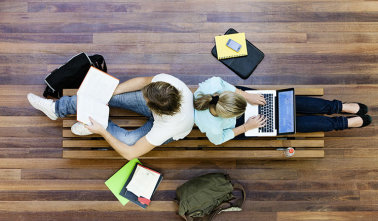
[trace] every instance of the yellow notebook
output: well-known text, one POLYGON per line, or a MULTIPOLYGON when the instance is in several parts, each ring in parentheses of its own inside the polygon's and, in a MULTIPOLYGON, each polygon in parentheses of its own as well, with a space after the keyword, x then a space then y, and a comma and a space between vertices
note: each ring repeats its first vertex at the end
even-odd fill
POLYGON ((245 35, 245 33, 238 33, 234 34, 230 34, 226 35, 218 36, 215 37, 216 48, 217 52, 218 60, 229 58, 244 56, 248 55, 247 50, 245 35), (229 39, 233 40, 241 45, 240 51, 238 52, 235 51, 228 47, 226 44, 229 39))

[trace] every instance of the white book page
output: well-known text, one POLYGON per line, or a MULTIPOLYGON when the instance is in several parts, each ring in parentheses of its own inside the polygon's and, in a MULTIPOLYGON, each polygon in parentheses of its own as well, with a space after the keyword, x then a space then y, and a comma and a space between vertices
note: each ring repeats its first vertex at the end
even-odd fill
POLYGON ((145 168, 139 165, 137 165, 137 167, 133 176, 131 180, 127 186, 126 185, 127 190, 135 194, 136 196, 151 199, 154 189, 159 179, 160 175, 158 173, 145 168))
POLYGON ((119 83, 119 80, 93 67, 91 67, 88 72, 81 85, 77 93, 77 95, 89 95, 94 99, 98 100, 100 103, 107 104, 112 96, 116 88, 119 83))
POLYGON ((89 117, 91 117, 101 125, 105 128, 107 128, 108 124, 109 112, 109 107, 105 104, 98 102, 98 100, 94 99, 89 96, 85 95, 78 95, 77 98, 77 121, 81 122, 88 125, 92 125, 89 119, 89 117))

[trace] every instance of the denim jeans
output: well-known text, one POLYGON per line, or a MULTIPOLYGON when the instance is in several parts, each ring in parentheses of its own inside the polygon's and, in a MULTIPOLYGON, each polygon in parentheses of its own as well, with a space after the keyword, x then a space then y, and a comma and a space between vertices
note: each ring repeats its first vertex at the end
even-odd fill
POLYGON ((308 114, 326 114, 328 115, 340 113, 342 109, 342 102, 338 100, 331 101, 323 99, 304 96, 296 96, 296 107, 297 113, 306 114, 303 116, 296 116, 296 128, 298 132, 312 132, 323 131, 325 132, 335 130, 342 130, 348 128, 348 123, 347 118, 343 116, 333 117, 324 116, 310 115, 308 114))
POLYGON ((306 133, 311 132, 323 131, 325 132, 335 130, 343 130, 348 128, 348 120, 345 116, 333 117, 322 116, 312 115, 308 114, 336 114, 340 113, 343 105, 341 101, 337 100, 330 101, 319 98, 310 97, 304 96, 295 96, 297 113, 306 114, 302 116, 297 116, 297 131, 306 133))
MULTIPOLYGON (((317 132, 321 131, 325 132, 335 130, 342 130, 348 128, 348 123, 347 118, 343 116, 333 117, 314 115, 310 114, 326 114, 328 115, 340 113, 342 109, 342 102, 338 100, 329 101, 324 99, 304 96, 296 96, 296 112, 298 113, 305 114, 302 116, 296 116, 296 132, 317 132)), ((237 121, 236 126, 244 125, 244 113, 237 121)), ((242 90, 251 90, 251 89, 243 87, 238 86, 236 87, 242 90)))
MULTIPOLYGON (((109 120, 108 127, 105 129, 113 136, 122 142, 128 145, 134 145, 138 140, 146 135, 151 129, 153 125, 154 119, 152 113, 148 107, 141 91, 136 91, 134 92, 129 92, 113 96, 109 102, 109 107, 115 107, 130 110, 140 114, 147 117, 147 122, 142 126, 137 129, 132 131, 121 128, 109 120)), ((55 105, 55 109, 57 116, 62 118, 68 115, 72 114, 76 114, 77 95, 69 97, 70 96, 64 96, 57 100, 55 105)), ((164 144, 171 142, 174 139, 170 138, 172 139, 167 140, 164 144)))

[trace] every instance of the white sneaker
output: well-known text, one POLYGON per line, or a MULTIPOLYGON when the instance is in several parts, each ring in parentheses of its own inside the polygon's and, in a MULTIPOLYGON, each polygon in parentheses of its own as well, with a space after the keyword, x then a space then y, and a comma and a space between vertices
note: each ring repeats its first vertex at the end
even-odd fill
POLYGON ((55 102, 51 99, 47 99, 43 98, 31 93, 27 93, 27 98, 31 105, 36 109, 40 110, 52 120, 56 120, 58 117, 55 112, 55 102))
POLYGON ((79 122, 78 122, 74 124, 71 128, 72 133, 76 135, 82 136, 94 134, 88 130, 83 123, 79 122))

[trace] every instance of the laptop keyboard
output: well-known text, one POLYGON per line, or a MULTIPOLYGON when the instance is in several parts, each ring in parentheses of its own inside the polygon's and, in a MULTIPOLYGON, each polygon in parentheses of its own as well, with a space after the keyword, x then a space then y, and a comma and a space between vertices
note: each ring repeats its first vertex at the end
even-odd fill
POLYGON ((266 103, 264 106, 259 105, 258 108, 258 112, 260 115, 264 115, 267 119, 266 124, 264 127, 259 128, 259 132, 261 133, 268 132, 273 132, 274 130, 274 124, 273 119, 274 121, 273 113, 274 115, 273 108, 274 110, 273 105, 274 99, 273 94, 263 94, 263 95, 265 99, 266 103))

